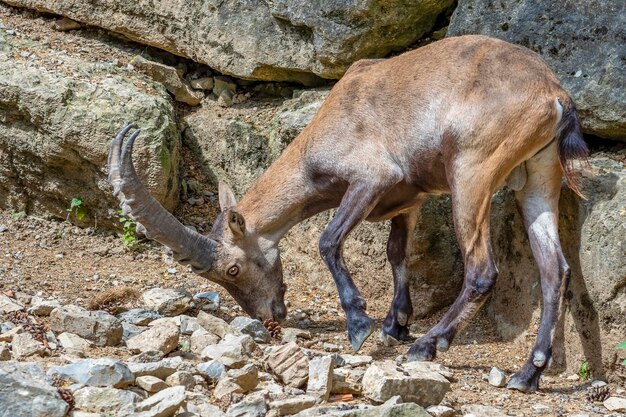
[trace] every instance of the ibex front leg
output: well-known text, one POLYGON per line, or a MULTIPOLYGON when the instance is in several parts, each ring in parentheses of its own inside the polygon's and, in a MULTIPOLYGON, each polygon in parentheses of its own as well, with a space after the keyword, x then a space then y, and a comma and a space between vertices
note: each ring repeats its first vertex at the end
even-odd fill
POLYGON ((453 214, 458 242, 464 259, 465 274, 463 287, 459 296, 441 320, 412 346, 408 353, 409 360, 433 360, 436 356, 436 350, 446 351, 456 335, 484 303, 495 283, 497 275, 497 269, 495 265, 490 238, 489 216, 492 191, 490 187, 488 178, 464 177, 459 175, 452 189, 453 214))
POLYGON ((398 182, 395 178, 384 184, 352 183, 344 196, 335 216, 321 236, 320 243, 320 252, 333 277, 337 287, 342 307, 346 314, 348 331, 348 336, 354 351, 358 351, 364 342, 374 329, 375 321, 365 313, 366 303, 352 279, 343 259, 342 249, 345 239, 354 227, 365 219, 378 202, 381 195, 398 182))

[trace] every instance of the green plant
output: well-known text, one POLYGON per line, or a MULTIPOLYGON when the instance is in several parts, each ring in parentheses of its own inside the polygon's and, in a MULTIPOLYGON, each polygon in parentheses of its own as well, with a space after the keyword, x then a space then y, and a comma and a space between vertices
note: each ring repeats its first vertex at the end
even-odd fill
MULTIPOLYGON (((618 349, 622 349, 626 350, 626 340, 620 343, 615 347, 618 349)), ((626 358, 622 363, 622 365, 626 365, 626 358)))
POLYGON ((587 361, 582 361, 579 368, 578 374, 581 379, 586 380, 590 378, 590 371, 589 366, 587 361))
POLYGON ((122 210, 118 210, 118 213, 120 216, 118 220, 122 225, 123 231, 122 240, 125 246, 132 249, 136 247, 137 243, 136 232, 136 222, 132 219, 128 217, 124 216, 122 210))
POLYGON ((83 199, 80 197, 74 197, 70 202, 70 207, 66 209, 67 215, 66 221, 70 222, 68 221, 73 212, 77 221, 81 221, 85 217, 86 213, 86 209, 85 208, 83 199))
POLYGON ((23 211, 15 212, 14 210, 11 214, 11 218, 14 220, 18 220, 25 216, 27 214, 23 211))

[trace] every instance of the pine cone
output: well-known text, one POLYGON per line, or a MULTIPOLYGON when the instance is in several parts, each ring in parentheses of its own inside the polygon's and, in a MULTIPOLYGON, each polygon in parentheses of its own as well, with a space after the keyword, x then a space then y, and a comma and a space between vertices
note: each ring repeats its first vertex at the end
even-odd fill
POLYGON ((69 405, 69 409, 70 411, 74 408, 75 402, 73 395, 70 391, 64 388, 59 388, 57 389, 59 393, 59 394, 64 401, 69 405))
POLYGON ((282 329, 279 323, 271 319, 266 319, 263 323, 264 327, 268 330, 272 338, 279 339, 282 335, 282 329))
POLYGON ((35 339, 43 343, 47 346, 46 332, 46 328, 42 325, 36 322, 30 315, 23 311, 15 311, 7 314, 7 319, 15 325, 18 326, 22 326, 24 330, 32 334, 35 339))
POLYGON ((595 387, 590 389, 587 394, 587 399, 591 402, 602 402, 611 396, 611 388, 607 385, 603 385, 605 386, 595 387))

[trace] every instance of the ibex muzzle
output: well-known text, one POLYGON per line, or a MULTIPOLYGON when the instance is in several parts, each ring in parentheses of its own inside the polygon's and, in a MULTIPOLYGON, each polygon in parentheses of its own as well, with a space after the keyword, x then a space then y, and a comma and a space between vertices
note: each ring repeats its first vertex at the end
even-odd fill
POLYGON ((531 50, 482 36, 465 36, 446 39, 387 60, 357 61, 332 90, 312 121, 260 178, 238 204, 228 186, 220 184, 221 213, 207 238, 184 227, 151 198, 137 179, 130 156, 136 131, 122 149, 120 145, 129 127, 122 130, 113 144, 110 161, 110 178, 126 212, 144 225, 150 237, 172 248, 178 259, 204 276, 224 286, 252 317, 285 317, 284 292, 278 242, 293 225, 315 214, 338 206, 336 214, 320 238, 320 252, 335 281, 347 321, 348 336, 355 351, 374 330, 375 321, 366 314, 366 304, 343 261, 342 247, 347 235, 362 221, 392 220, 386 252, 393 271, 394 293, 391 307, 382 325, 382 340, 407 339, 412 312, 406 261, 420 205, 428 195, 451 193, 456 236, 465 264, 465 281, 461 294, 436 326, 412 345, 408 359, 434 360, 438 351, 446 351, 457 334, 485 301, 498 276, 490 239, 489 215, 492 193, 508 181, 512 185, 540 273, 544 301, 542 319, 535 345, 525 364, 511 379, 509 387, 525 391, 537 390, 540 374, 550 364, 554 331, 569 271, 560 244, 558 232, 558 202, 563 174, 577 193, 569 161, 588 155, 574 104, 549 68, 531 50))

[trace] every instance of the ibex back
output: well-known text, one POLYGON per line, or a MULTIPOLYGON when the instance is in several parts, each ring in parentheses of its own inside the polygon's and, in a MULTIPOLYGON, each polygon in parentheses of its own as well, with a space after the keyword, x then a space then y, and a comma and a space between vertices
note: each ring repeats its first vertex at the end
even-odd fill
POLYGON ((409 351, 409 359, 434 360, 437 350, 445 351, 467 320, 480 308, 495 283, 497 272, 490 239, 489 211, 493 192, 506 183, 514 190, 540 273, 544 300, 542 319, 535 346, 521 370, 514 375, 508 386, 525 391, 538 389, 539 376, 550 361, 554 330, 569 269, 562 253, 557 227, 559 195, 563 173, 573 188, 568 161, 588 154, 573 102, 549 69, 533 51, 479 35, 449 38, 387 60, 357 61, 334 87, 313 120, 270 167, 238 204, 227 185, 219 184, 221 212, 207 237, 185 228, 152 198, 137 178, 131 161, 132 144, 139 130, 121 147, 130 125, 123 129, 113 143, 109 160, 110 179, 125 211, 144 226, 148 236, 170 247, 180 262, 191 265, 197 273, 223 286, 253 318, 285 318, 284 287, 278 242, 293 225, 315 214, 338 206, 337 213, 320 238, 320 252, 334 279, 347 320, 348 336, 355 351, 373 331, 376 322, 366 314, 366 305, 342 259, 342 245, 350 231, 362 221, 392 220, 387 253, 393 271, 394 293, 391 308, 381 327, 383 340, 409 338, 408 323, 412 313, 406 270, 406 258, 420 205, 429 194, 451 193, 455 230, 465 265, 465 279, 461 294, 436 326, 415 342, 409 351))

